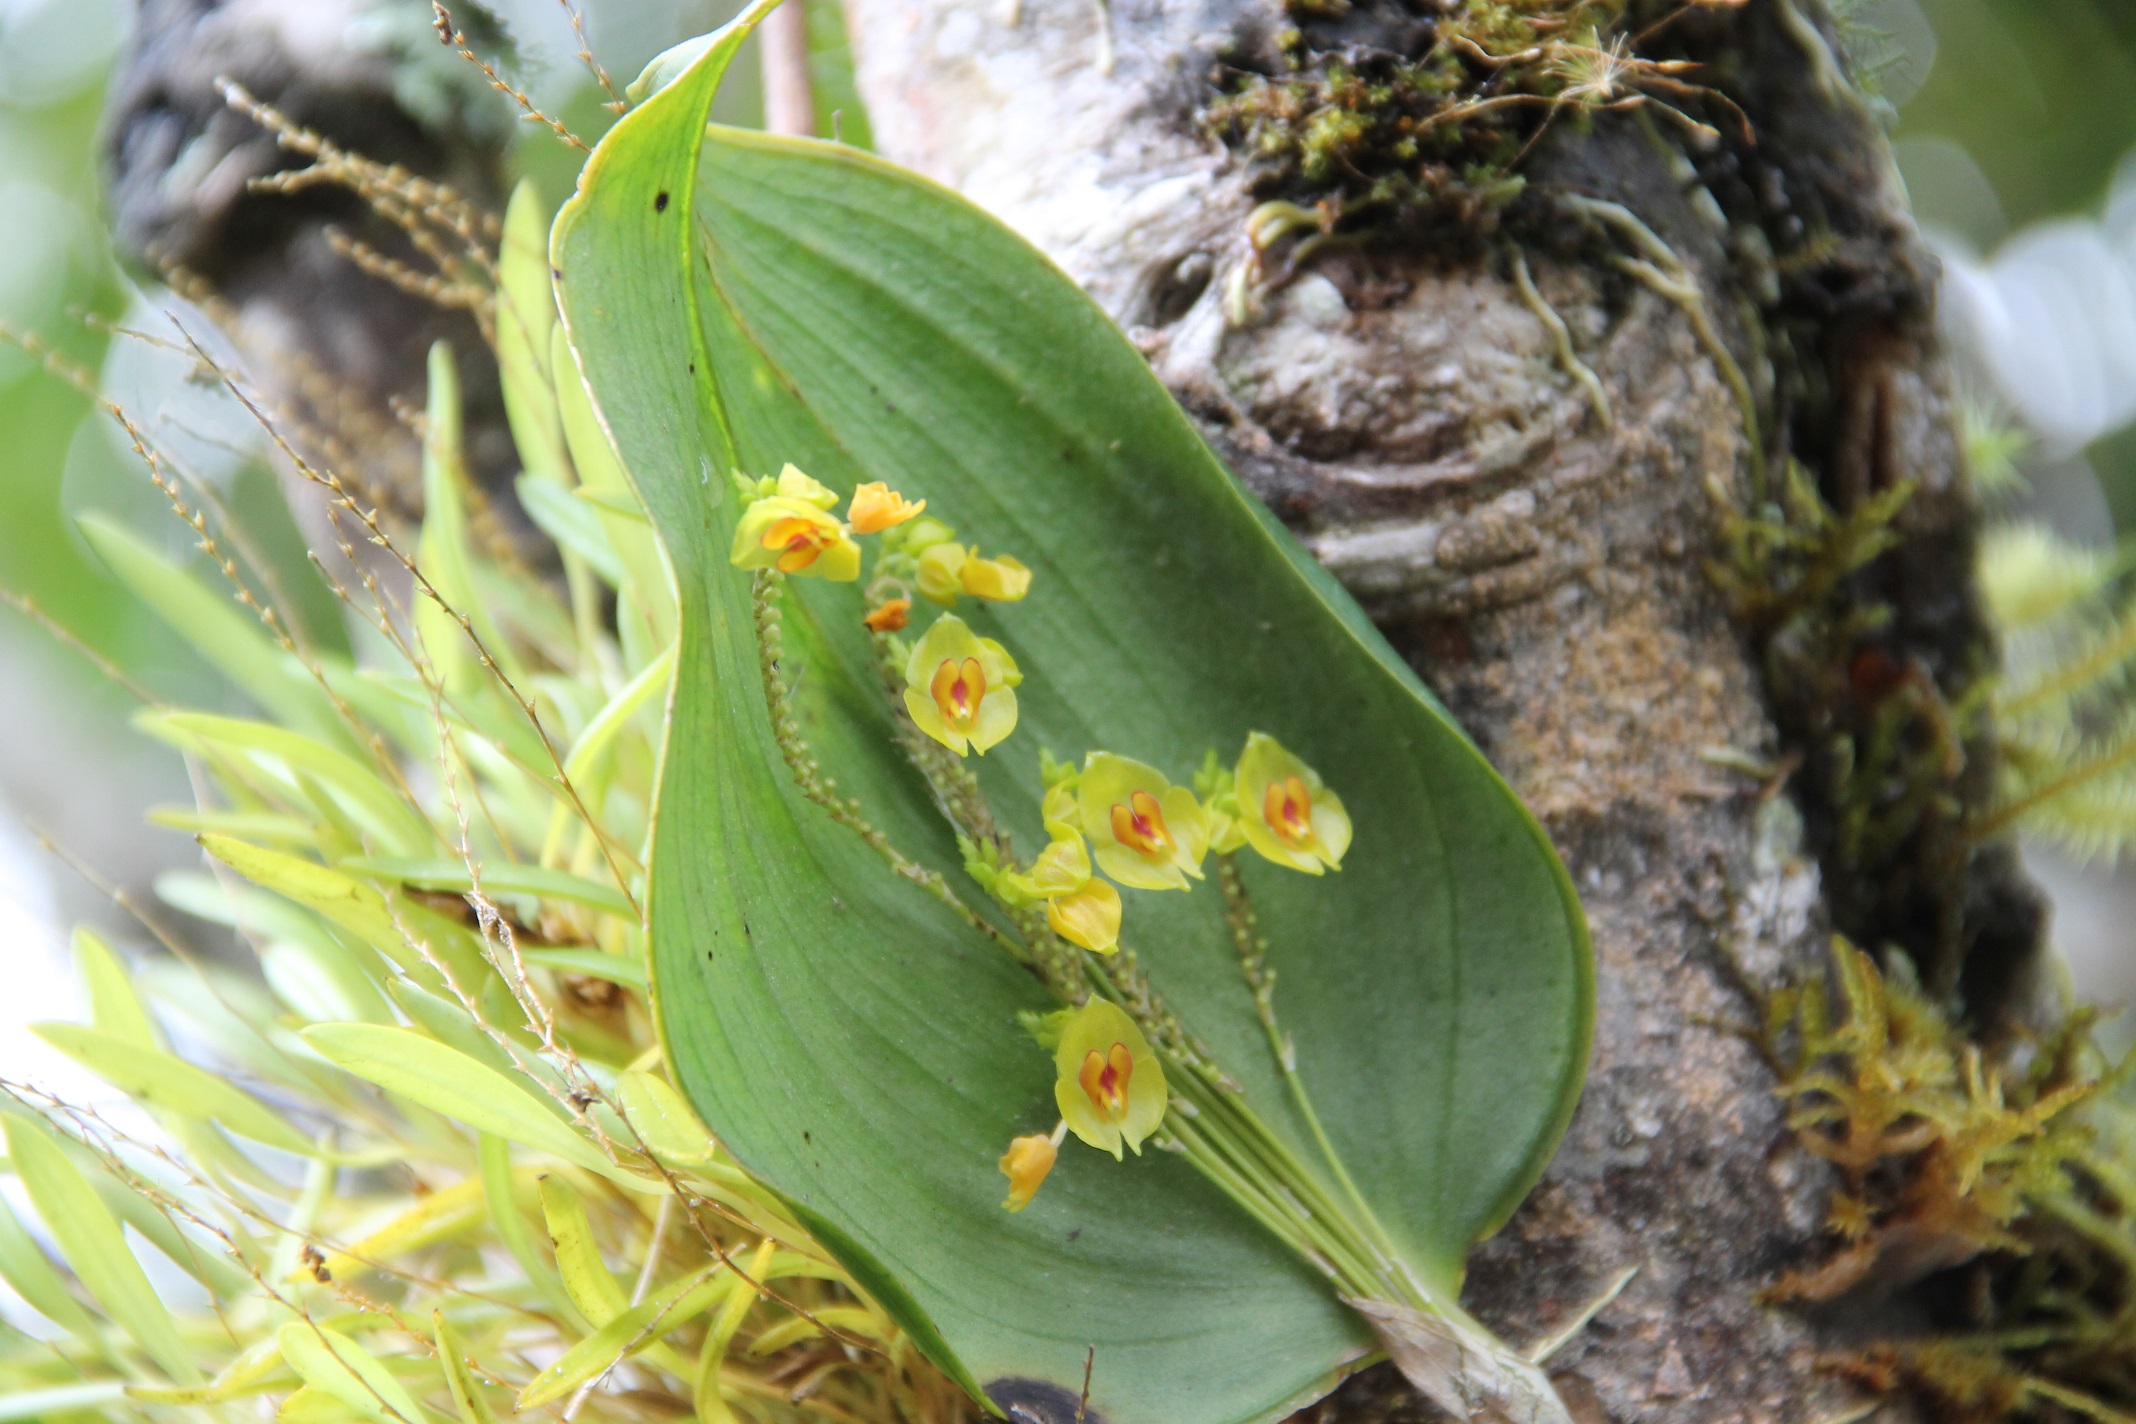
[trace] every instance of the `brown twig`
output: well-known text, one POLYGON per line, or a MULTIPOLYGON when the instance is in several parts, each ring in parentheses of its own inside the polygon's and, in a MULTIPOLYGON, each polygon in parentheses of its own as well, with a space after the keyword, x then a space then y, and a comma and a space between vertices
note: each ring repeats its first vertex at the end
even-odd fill
POLYGON ((453 49, 464 60, 477 68, 497 91, 504 94, 520 107, 527 119, 547 126, 565 143, 583 152, 588 151, 588 145, 559 120, 540 109, 526 93, 501 76, 493 66, 474 52, 452 20, 449 12, 441 0, 433 0, 434 27, 442 44, 453 49))

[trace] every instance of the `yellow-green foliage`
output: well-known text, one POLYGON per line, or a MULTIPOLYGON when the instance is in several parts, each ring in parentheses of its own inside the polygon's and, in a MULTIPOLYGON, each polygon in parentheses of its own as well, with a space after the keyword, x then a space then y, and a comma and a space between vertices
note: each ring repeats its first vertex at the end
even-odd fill
POLYGON ((2128 585, 2126 559, 2112 551, 2080 548, 2036 525, 2012 524, 1991 532, 1980 562, 1983 594, 2004 641, 2006 669, 1992 696, 1992 713, 2001 755, 2001 779, 1995 804, 1981 822, 1982 835, 2014 826, 2065 845, 2080 854, 2119 857, 2136 841, 2136 721, 2128 711, 2131 667, 2136 665, 2136 589, 2128 585))
POLYGON ((2051 1033, 1990 1049, 1972 1041, 1902 974, 1881 974, 1867 954, 1835 941, 1833 973, 1773 996, 1763 1037, 1800 1144, 1839 1170, 1827 1225, 1841 1247, 1826 1265, 1786 1277, 1775 1296, 1817 1302, 1862 1289, 1888 1290, 1939 1276, 1924 1298, 1944 1312, 1924 1338, 1878 1345, 1835 1362, 1847 1373, 1880 1392, 1905 1388, 1927 1401, 1933 1418, 1968 1424, 2081 1416, 2113 1424, 2136 1396, 2136 1185, 2127 1168, 2136 1130, 2125 1065, 2111 1067, 2091 1042, 2092 1013, 2074 1012, 2051 1033))
MULTIPOLYGON (((1460 205, 1506 200, 1521 190, 1514 169, 1534 134, 1553 114, 1640 102, 1642 82, 1669 82, 1660 69, 1632 57, 1623 38, 1611 34, 1623 11, 1623 0, 1461 0, 1433 17, 1413 54, 1357 44, 1354 24, 1335 22, 1355 8, 1345 0, 1292 0, 1288 11, 1295 25, 1277 36, 1275 62, 1221 71, 1219 94, 1203 114, 1206 128, 1252 162, 1256 192, 1266 198, 1318 204, 1327 231, 1354 217, 1381 224, 1410 218, 1445 200, 1460 205)), ((1385 18, 1393 34, 1424 28, 1405 10, 1385 18)))
POLYGON ((1938 994, 1954 992, 1968 946, 1960 917, 1970 847, 1968 806, 1959 789, 1982 718, 1978 686, 1962 669, 1945 675, 1959 687, 1946 687, 1904 646, 1889 639, 1892 610, 1872 566, 1901 540, 1895 523, 1914 493, 1909 483, 1875 493, 1846 510, 1835 508, 1800 463, 1790 462, 1780 490, 1746 507, 1715 486, 1720 548, 1707 569, 1737 610, 1757 649, 1776 721, 1801 760, 1792 785, 1803 806, 1838 927, 1880 948, 1896 943, 1913 957, 1938 994), (1949 915, 1923 914, 1923 904, 1953 908, 1949 915))
POLYGON ((2023 491, 2028 485, 2018 463, 2032 446, 2031 437, 2019 428, 2001 423, 1979 406, 1962 402, 1959 412, 1961 442, 1973 487, 1982 498, 1999 502, 2023 491))
POLYGON ((210 868, 162 883, 165 901, 232 927, 260 972, 161 957, 131 963, 89 935, 78 943, 93 1021, 43 1029, 50 1042, 126 1095, 135 1110, 112 1117, 0 1082, 9 1167, 52 1246, 0 1205, 0 1273, 56 1332, 51 1343, 0 1331, 0 1418, 277 1418, 291 1424, 484 1424, 526 1407, 578 1420, 955 1421, 978 1417, 780 1204, 727 1158, 665 1076, 649 1010, 640 913, 659 731, 672 660, 674 602, 657 549, 594 418, 555 318, 543 257, 546 214, 524 193, 508 216, 494 308, 515 436, 530 458, 521 501, 562 552, 562 578, 537 577, 471 544, 450 360, 434 360, 426 445, 427 527, 411 559, 353 501, 330 493, 356 574, 339 592, 367 635, 355 664, 313 653, 212 586, 110 526, 90 533, 116 572, 252 699, 255 717, 146 707, 141 725, 189 755, 202 802, 157 816, 200 837, 210 868), (158 1290, 136 1263, 123 1224, 192 1282, 158 1290))

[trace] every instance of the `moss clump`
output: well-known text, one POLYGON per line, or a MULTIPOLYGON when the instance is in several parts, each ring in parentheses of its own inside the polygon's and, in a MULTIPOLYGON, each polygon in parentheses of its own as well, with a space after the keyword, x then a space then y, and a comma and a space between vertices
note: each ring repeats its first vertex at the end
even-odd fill
POLYGON ((1840 1249, 1823 1267, 1786 1277, 1772 1294, 1816 1303, 1856 1290, 1920 1284, 1934 1334, 1872 1346, 1829 1363, 1879 1394, 1905 1390, 1930 1406, 1929 1417, 1960 1424, 2123 1419, 2136 1399, 2136 1184, 2125 1169, 2136 1124, 2126 1082, 2131 1060, 2112 1066, 2092 1041, 2092 1011, 2076 1010, 2050 1031, 1987 1049, 1974 1042, 1902 972, 1880 973, 1868 956, 1841 941, 1834 945, 1834 973, 1772 996, 1762 1039, 1799 1144, 1837 1167, 1841 1181, 1827 1220, 1840 1249))
POLYGON ((1979 928, 1967 920, 1966 879, 1980 842, 1967 784, 1972 748, 1987 742, 1987 697, 1993 685, 1985 665, 1956 687, 1939 680, 1893 633, 1894 611, 1883 595, 1876 566, 1903 542, 1894 525, 1914 495, 1909 483, 1871 495, 1844 513, 1829 503, 1806 468, 1791 462, 1782 489, 1745 507, 1718 492, 1720 553, 1707 566, 1715 583, 1729 596, 1758 653, 1777 721, 1794 755, 1795 788, 1839 928, 1864 943, 1905 950, 1938 1001, 1952 1002, 1979 928))
POLYGON ((1556 116, 1626 100, 1639 65, 1611 33, 1623 15, 1624 0, 1467 0, 1451 9, 1392 0, 1289 0, 1288 21, 1264 54, 1239 58, 1211 75, 1216 94, 1203 113, 1206 129, 1251 162, 1256 195, 1319 208, 1326 229, 1405 222, 1449 206, 1467 211, 1504 202, 1522 190, 1516 168, 1540 130, 1556 116))

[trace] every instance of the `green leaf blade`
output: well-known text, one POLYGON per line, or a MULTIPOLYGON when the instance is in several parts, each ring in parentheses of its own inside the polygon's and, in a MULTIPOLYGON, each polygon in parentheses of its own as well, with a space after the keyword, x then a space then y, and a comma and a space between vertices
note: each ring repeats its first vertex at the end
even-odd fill
MULTIPOLYGON (((798 797, 764 714, 746 580, 725 563, 735 515, 722 475, 797 463, 836 489, 885 478, 992 553, 1015 553, 1037 572, 1029 601, 969 615, 1024 665, 1019 732, 976 769, 1027 854, 1038 846, 1036 748, 1120 750, 1186 779, 1208 746, 1232 756, 1250 729, 1272 732, 1322 772, 1349 804, 1360 834, 1341 875, 1319 880, 1247 866, 1306 1081, 1344 1163, 1412 1266, 1451 1299, 1468 1244, 1503 1221, 1555 1150, 1583 1075, 1594 988, 1577 901, 1542 831, 1345 594, 1228 475, 1119 331, 1064 276, 990 218, 943 191, 847 149, 712 130, 685 101, 717 78, 693 71, 613 130, 552 239, 570 337, 677 575, 683 620, 649 900, 654 986, 672 1064, 704 1120, 744 1164, 771 1183, 939 1363, 969 1384, 1024 1378, 1076 1391, 1087 1345, 1098 1349, 1092 1405, 1117 1421, 1231 1421, 1263 1417, 1320 1393, 1372 1337, 1314 1273, 1179 1160, 1155 1153, 1121 1167, 1071 1148, 1027 1213, 1003 1214, 993 1160, 1012 1134, 1050 1126, 1052 1069, 1012 1025, 1046 997, 989 942, 798 797), (691 199, 701 244, 683 252, 660 196, 691 199)), ((807 670, 797 700, 816 755, 900 847, 972 892, 922 782, 895 758, 851 590, 796 582, 786 596, 786 653, 807 670)), ((1307 1145, 1208 893, 1128 896, 1128 931, 1161 990, 1296 1150, 1307 1145)))
POLYGON ((12 1115, 3 1125, 10 1158, 34 1206, 78 1278, 107 1313, 173 1381, 183 1384, 197 1384, 203 1377, 183 1341, 174 1318, 155 1291, 127 1243, 120 1224, 82 1174, 44 1129, 12 1115))

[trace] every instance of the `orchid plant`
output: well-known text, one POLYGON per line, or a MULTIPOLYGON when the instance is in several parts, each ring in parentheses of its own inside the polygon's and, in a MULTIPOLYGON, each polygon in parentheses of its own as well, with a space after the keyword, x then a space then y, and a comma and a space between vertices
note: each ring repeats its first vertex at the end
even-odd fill
MULTIPOLYGON (((1054 1052, 1060 1120, 1050 1133, 1017 1136, 998 1162, 1011 1185, 1005 1208, 1019 1212, 1034 1199, 1068 1133, 1117 1159, 1150 1140, 1187 1158, 1225 1193, 1351 1295, 1423 1301, 1321 1128, 1275 1011, 1274 986, 1236 855, 1248 849, 1274 865, 1312 876, 1339 869, 1354 829, 1340 799, 1315 771, 1265 732, 1252 732, 1232 767, 1210 748, 1195 789, 1173 784, 1158 769, 1108 750, 1089 751, 1080 770, 1040 751, 1046 846, 1020 862, 1000 818, 958 761, 996 748, 1016 731, 1019 669, 1008 649, 944 610, 914 642, 903 636, 914 595, 947 608, 962 594, 997 603, 1021 602, 1032 589, 1032 572, 1015 557, 982 558, 937 519, 914 523, 927 502, 909 502, 878 480, 856 488, 843 522, 833 516, 837 495, 790 463, 773 479, 734 478, 743 503, 729 562, 754 574, 758 639, 778 648, 779 581, 788 577, 853 583, 865 557, 854 536, 882 535, 861 612, 905 747, 956 831, 969 877, 1006 915, 1006 927, 989 926, 996 942, 1064 1007, 1027 1023, 1040 1048, 1054 1052), (1256 1114, 1236 1082, 1186 1030, 1122 944, 1122 887, 1148 892, 1191 891, 1212 856, 1239 963, 1285 1081, 1343 1192, 1331 1197, 1256 1114)), ((768 702, 784 728, 790 681, 803 671, 776 655, 761 661, 768 702)), ((779 745, 801 786, 814 788, 816 756, 796 730, 786 730, 779 745)), ((842 817, 896 866, 908 861, 849 804, 842 817)))

